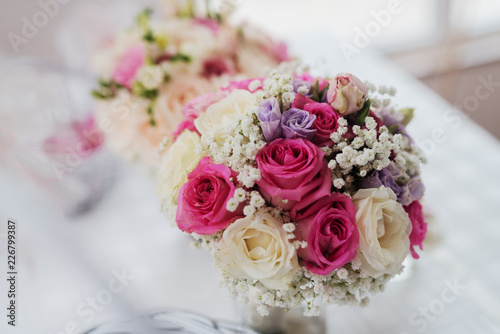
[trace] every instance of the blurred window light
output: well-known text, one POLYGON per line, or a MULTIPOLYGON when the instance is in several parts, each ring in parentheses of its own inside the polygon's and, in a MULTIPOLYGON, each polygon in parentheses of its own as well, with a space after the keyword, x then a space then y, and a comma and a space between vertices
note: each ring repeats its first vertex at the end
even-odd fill
POLYGON ((476 35, 500 31, 500 1, 496 0, 455 0, 449 1, 450 7, 450 20, 451 28, 458 33, 469 35, 476 35))
POLYGON ((500 34, 500 0, 360 0, 350 1, 328 0, 222 0, 235 2, 237 10, 235 17, 236 21, 249 21, 271 32, 278 38, 292 43, 295 37, 317 38, 327 36, 335 37, 339 46, 348 44, 359 50, 369 46, 380 50, 418 77, 426 76, 432 73, 450 71, 493 62, 500 60, 500 34))
POLYGON ((278 37, 282 37, 314 31, 326 32, 337 37, 340 42, 353 43, 358 34, 377 35, 370 38, 370 46, 390 51, 418 46, 436 41, 443 34, 441 1, 429 0, 409 1, 387 0, 364 0, 354 1, 322 0, 240 0, 237 15, 238 19, 251 21, 275 33, 278 37), (391 12, 391 8, 397 9, 391 12))

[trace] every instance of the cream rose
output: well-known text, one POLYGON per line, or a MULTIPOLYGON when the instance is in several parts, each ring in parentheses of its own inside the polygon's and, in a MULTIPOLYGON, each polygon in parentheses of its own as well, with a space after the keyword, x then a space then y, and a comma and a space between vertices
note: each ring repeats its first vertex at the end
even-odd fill
POLYGON ((218 249, 214 254, 217 267, 223 271, 235 277, 253 280, 259 280, 266 288, 273 289, 287 290, 299 267, 295 249, 293 245, 289 243, 286 232, 282 228, 282 223, 268 213, 259 212, 253 216, 238 219, 225 230, 218 249))
POLYGON ((121 90, 115 99, 102 101, 98 102, 96 108, 97 123, 106 135, 106 144, 123 158, 128 161, 142 161, 148 172, 157 173, 159 160, 158 150, 158 146, 165 134, 159 133, 156 128, 151 127, 147 112, 148 104, 146 100, 141 99, 134 97, 128 90, 121 90))
POLYGON ((360 189, 352 198, 356 211, 356 221, 358 225, 360 235, 358 253, 357 257, 361 260, 360 270, 364 273, 376 278, 384 274, 394 275, 400 270, 403 261, 409 253, 409 237, 411 230, 411 223, 408 215, 403 208, 401 204, 397 202, 396 194, 390 189, 382 186, 378 188, 360 189))
POLYGON ((168 213, 176 206, 180 187, 187 182, 189 173, 194 170, 202 157, 195 153, 195 147, 200 142, 200 138, 198 134, 188 130, 184 130, 177 139, 168 149, 162 158, 162 162, 158 176, 158 183, 157 192, 161 202, 162 210, 168 213))
POLYGON ((218 144, 222 144, 226 137, 226 129, 228 125, 239 117, 243 115, 250 106, 255 103, 255 97, 249 92, 245 90, 235 90, 226 97, 220 101, 211 105, 208 109, 195 120, 194 123, 197 129, 202 135, 213 136, 215 140, 218 144))
POLYGON ((184 119, 182 111, 185 104, 197 96, 210 92, 216 89, 216 85, 207 79, 193 76, 179 75, 160 87, 159 94, 153 113, 157 123, 156 127, 164 135, 173 133, 184 119))

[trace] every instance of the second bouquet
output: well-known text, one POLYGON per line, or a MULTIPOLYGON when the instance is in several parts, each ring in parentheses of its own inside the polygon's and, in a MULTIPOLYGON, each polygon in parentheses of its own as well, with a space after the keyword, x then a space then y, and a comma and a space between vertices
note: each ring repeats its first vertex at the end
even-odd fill
POLYGON ((180 6, 169 3, 167 17, 158 19, 152 17, 152 11, 146 10, 137 17, 135 25, 118 36, 94 58, 100 79, 93 93, 100 102, 97 107, 97 120, 106 137, 106 143, 126 161, 136 161, 147 169, 156 172, 159 160, 159 152, 164 137, 170 138, 183 118, 182 107, 193 98, 202 94, 215 91, 230 81, 243 77, 251 77, 263 74, 288 58, 285 45, 271 40, 268 36, 248 25, 235 26, 228 23, 228 17, 219 13, 208 11, 202 11, 190 1, 183 1, 180 6))

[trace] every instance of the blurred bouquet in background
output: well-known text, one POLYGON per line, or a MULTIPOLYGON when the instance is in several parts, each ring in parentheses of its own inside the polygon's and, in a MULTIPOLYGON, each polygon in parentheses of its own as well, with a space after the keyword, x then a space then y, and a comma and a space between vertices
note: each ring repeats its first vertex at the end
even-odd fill
POLYGON ((97 107, 97 121, 111 148, 127 161, 138 161, 149 170, 156 171, 159 161, 159 148, 168 146, 183 118, 183 106, 194 97, 214 91, 231 80, 239 78, 259 76, 288 58, 285 44, 275 42, 258 30, 246 25, 233 26, 228 23, 228 12, 211 10, 210 1, 205 7, 191 1, 166 1, 162 19, 154 19, 149 9, 138 15, 135 25, 121 34, 93 58, 100 77, 98 85, 92 94, 100 100, 97 107))
POLYGON ((93 83, 92 77, 86 73, 40 61, 22 60, 11 64, 2 73, 0 100, 0 112, 2 119, 0 126, 0 162, 12 169, 22 173, 37 184, 52 200, 58 210, 71 215, 82 213, 88 210, 101 199, 114 180, 117 173, 116 160, 103 145, 103 135, 96 125, 93 114, 94 102, 88 93, 93 83))
POLYGON ((319 315, 317 302, 346 304, 366 304, 369 294, 382 291, 384 284, 403 270, 403 260, 411 253, 417 259, 416 247, 422 247, 427 227, 420 202, 425 190, 419 175, 423 157, 406 131, 413 114, 411 109, 396 110, 390 99, 395 89, 366 84, 352 74, 340 74, 332 79, 313 77, 307 72, 298 74, 293 66, 284 63, 268 77, 234 82, 217 92, 198 97, 188 105, 199 111, 185 122, 190 123, 164 154, 158 180, 158 191, 164 213, 177 223, 178 228, 192 235, 197 244, 209 249, 221 274, 222 283, 235 297, 255 303, 260 314, 266 315, 271 307, 292 308, 301 304, 305 306, 305 316, 319 315))

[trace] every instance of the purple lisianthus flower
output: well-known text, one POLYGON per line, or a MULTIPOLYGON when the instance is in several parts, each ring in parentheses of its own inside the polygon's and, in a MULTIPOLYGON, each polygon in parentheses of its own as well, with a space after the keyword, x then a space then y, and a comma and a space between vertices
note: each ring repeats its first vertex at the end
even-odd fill
POLYGON ((263 133, 266 142, 271 142, 275 139, 282 137, 281 121, 282 115, 280 111, 279 104, 275 97, 270 98, 259 101, 259 108, 257 114, 263 133))
POLYGON ((398 134, 398 133, 410 139, 411 141, 411 139, 406 130, 406 127, 402 124, 403 120, 403 117, 399 112, 393 113, 385 107, 380 113, 380 117, 385 125, 389 128, 396 126, 398 126, 397 127, 393 133, 398 134))
POLYGON ((361 188, 378 188, 382 186, 389 188, 395 193, 398 198, 403 192, 403 191, 396 181, 397 177, 399 176, 398 173, 401 174, 397 169, 392 163, 388 167, 381 170, 374 170, 371 175, 360 181, 358 185, 361 188))
POLYGON ((423 184, 419 175, 412 176, 409 181, 401 185, 396 182, 402 175, 401 171, 392 162, 389 166, 379 171, 376 170, 371 173, 371 175, 360 181, 357 185, 361 188, 376 188, 383 186, 392 190, 393 190, 397 197, 399 203, 400 203, 404 206, 408 205, 414 201, 422 198, 425 189, 423 184))
POLYGON ((307 111, 296 108, 291 108, 284 112, 282 116, 282 121, 281 125, 283 132, 284 138, 300 138, 310 140, 313 138, 316 132, 316 129, 312 129, 313 124, 317 116, 311 114, 307 111))
POLYGON ((300 93, 299 91, 299 88, 303 86, 306 86, 307 88, 307 93, 301 93, 301 94, 309 98, 311 98, 312 94, 309 93, 311 85, 311 83, 305 81, 300 79, 296 79, 292 81, 293 91, 296 93, 300 93))
POLYGON ((328 97, 326 92, 325 92, 322 97, 320 101, 322 103, 328 103, 328 97))
POLYGON ((420 200, 423 196, 425 189, 425 187, 419 175, 416 175, 409 180, 406 184, 401 187, 402 193, 398 197, 398 202, 405 206, 410 204, 414 201, 420 200))

